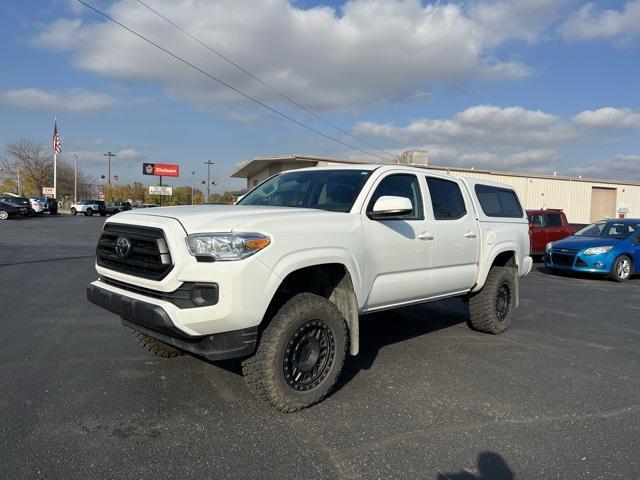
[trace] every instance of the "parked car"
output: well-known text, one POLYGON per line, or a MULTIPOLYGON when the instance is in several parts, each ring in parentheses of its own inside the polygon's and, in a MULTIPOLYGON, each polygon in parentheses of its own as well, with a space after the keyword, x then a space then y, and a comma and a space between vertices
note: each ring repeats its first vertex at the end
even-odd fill
POLYGON ((86 216, 91 216, 95 213, 98 213, 102 216, 106 216, 106 206, 104 201, 98 200, 84 200, 72 205, 70 209, 73 216, 79 214, 77 213, 82 213, 86 216))
POLYGON ((615 281, 622 282, 629 280, 632 274, 640 272, 640 219, 613 219, 592 224, 577 232, 572 236, 559 241, 549 243, 546 248, 545 261, 545 266, 552 270, 563 270, 601 274, 605 274, 615 281))
POLYGON ((106 213, 111 215, 119 213, 123 211, 131 210, 132 208, 131 204, 130 202, 122 201, 118 201, 120 202, 115 202, 110 204, 106 206, 106 213))
POLYGON ((5 220, 11 218, 19 218, 28 215, 28 211, 25 207, 16 205, 8 202, 0 201, 0 220, 5 220))
POLYGON ((36 214, 40 215, 44 214, 45 210, 44 204, 40 202, 40 201, 33 197, 29 197, 30 202, 31 206, 35 213, 36 214))
POLYGON ((39 202, 43 204, 44 208, 44 212, 47 212, 51 214, 57 214, 58 210, 58 203, 56 199, 45 196, 38 196, 34 198, 36 198, 39 202))
POLYGON ((22 207, 26 209, 28 217, 35 215, 35 211, 32 207, 30 198, 14 195, 5 194, 0 197, 1 202, 9 203, 18 207, 22 207))
POLYGON ((550 242, 560 240, 569 236, 586 226, 585 224, 570 224, 564 212, 559 209, 542 209, 540 210, 527 210, 527 214, 529 221, 531 252, 531 256, 543 256, 545 253, 545 247, 550 242))
POLYGON ((213 361, 243 357, 243 372, 249 388, 280 411, 292 412, 319 402, 328 394, 338 378, 347 352, 356 355, 359 350, 359 315, 449 297, 463 297, 469 305, 469 326, 480 331, 498 335, 509 327, 518 299, 518 279, 530 273, 531 263, 527 218, 513 187, 487 181, 457 177, 406 166, 357 166, 304 169, 277 174, 251 190, 235 206, 217 205, 158 208, 151 212, 139 209, 124 212, 106 221, 96 249, 98 279, 87 287, 89 301, 120 316, 143 346, 159 356, 172 357, 188 351, 213 361))
POLYGON ((156 204, 147 203, 143 203, 134 208, 155 208, 160 206, 156 204))

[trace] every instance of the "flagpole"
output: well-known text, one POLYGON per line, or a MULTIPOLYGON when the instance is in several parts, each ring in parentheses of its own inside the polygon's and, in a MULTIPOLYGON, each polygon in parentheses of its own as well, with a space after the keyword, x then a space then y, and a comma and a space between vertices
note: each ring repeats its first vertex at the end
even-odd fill
MULTIPOLYGON (((57 199, 57 154, 55 144, 54 142, 54 155, 53 176, 53 182, 54 194, 54 198, 57 199)), ((54 115, 54 127, 56 124, 56 118, 54 115)))

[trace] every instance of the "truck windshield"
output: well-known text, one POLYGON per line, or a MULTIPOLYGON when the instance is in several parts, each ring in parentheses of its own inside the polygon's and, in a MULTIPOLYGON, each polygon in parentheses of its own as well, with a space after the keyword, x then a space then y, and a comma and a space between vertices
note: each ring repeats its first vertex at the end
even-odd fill
POLYGON ((238 202, 238 205, 269 206, 308 208, 339 212, 349 212, 362 188, 372 172, 371 170, 342 169, 338 170, 313 170, 297 171, 276 175, 254 189, 238 202))
POLYGON ((627 238, 640 229, 640 224, 636 223, 624 222, 611 221, 607 222, 601 222, 592 224, 580 230, 574 234, 576 236, 610 238, 618 238, 622 239, 627 238))

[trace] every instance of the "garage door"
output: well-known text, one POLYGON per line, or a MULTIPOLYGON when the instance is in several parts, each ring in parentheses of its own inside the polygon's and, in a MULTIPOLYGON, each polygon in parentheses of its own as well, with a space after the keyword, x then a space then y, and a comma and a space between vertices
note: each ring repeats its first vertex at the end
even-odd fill
POLYGON ((592 187, 591 208, 591 223, 608 217, 615 218, 616 214, 616 189, 596 187, 592 187))

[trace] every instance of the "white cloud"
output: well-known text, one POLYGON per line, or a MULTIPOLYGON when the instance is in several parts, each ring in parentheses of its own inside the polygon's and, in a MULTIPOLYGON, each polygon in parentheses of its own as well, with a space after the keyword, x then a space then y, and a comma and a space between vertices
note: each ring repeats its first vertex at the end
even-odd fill
POLYGON ((527 110, 519 106, 502 108, 494 106, 478 105, 467 109, 455 115, 453 119, 417 119, 400 128, 389 123, 361 122, 355 125, 353 129, 355 134, 389 139, 401 142, 424 142, 468 144, 473 145, 497 145, 522 146, 546 144, 552 144, 572 139, 577 134, 573 128, 563 123, 558 117, 541 111, 527 110))
POLYGON ((579 175, 594 178, 614 178, 628 180, 640 180, 640 155, 618 155, 615 158, 599 162, 595 162, 582 167, 575 167, 569 170, 568 174, 575 175, 579 175))
POLYGON ((604 10, 599 8, 596 3, 588 3, 582 7, 570 17, 560 26, 559 31, 565 40, 572 41, 585 41, 603 39, 613 39, 624 42, 629 40, 640 33, 640 0, 633 0, 626 3, 621 11, 610 9, 604 10))
POLYGON ((523 40, 531 43, 538 40, 550 22, 554 21, 567 3, 567 0, 493 0, 491 1, 479 1, 472 4, 469 10, 470 16, 480 28, 487 44, 492 45, 498 45, 507 40, 523 40))
MULTIPOLYGON (((496 36, 495 18, 489 12, 504 10, 505 2, 475 3, 472 9, 452 3, 431 3, 423 5, 419 0, 349 0, 337 11, 327 6, 304 9, 286 0, 265 0, 246 2, 223 0, 193 2, 189 0, 157 0, 153 6, 181 26, 290 96, 315 108, 348 109, 388 102, 406 101, 438 84, 456 84, 482 78, 505 80, 531 75, 531 69, 517 61, 496 59, 493 48, 511 37, 533 40, 556 9, 549 0, 540 2, 526 1, 527 7, 507 9, 509 13, 499 13, 503 29, 517 16, 519 25, 527 25, 527 34, 512 32, 496 36)), ((36 46, 71 52, 78 68, 114 78, 159 84, 171 95, 204 107, 239 103, 245 100, 112 24, 87 22, 77 19, 57 20, 46 26, 33 42, 36 46)), ((108 6, 109 14, 237 87, 264 101, 279 102, 279 97, 185 37, 136 2, 122 0, 108 6)))
POLYGON ((83 90, 72 90, 61 92, 49 92, 34 88, 25 88, 23 89, 8 90, 0 93, 0 101, 7 104, 26 108, 43 109, 55 112, 65 111, 80 112, 93 111, 103 109, 112 106, 117 102, 111 95, 83 90))
POLYGON ((586 110, 576 115, 573 119, 576 124, 583 127, 596 128, 619 129, 636 128, 640 128, 640 113, 627 108, 620 108, 606 107, 595 110, 586 110))

